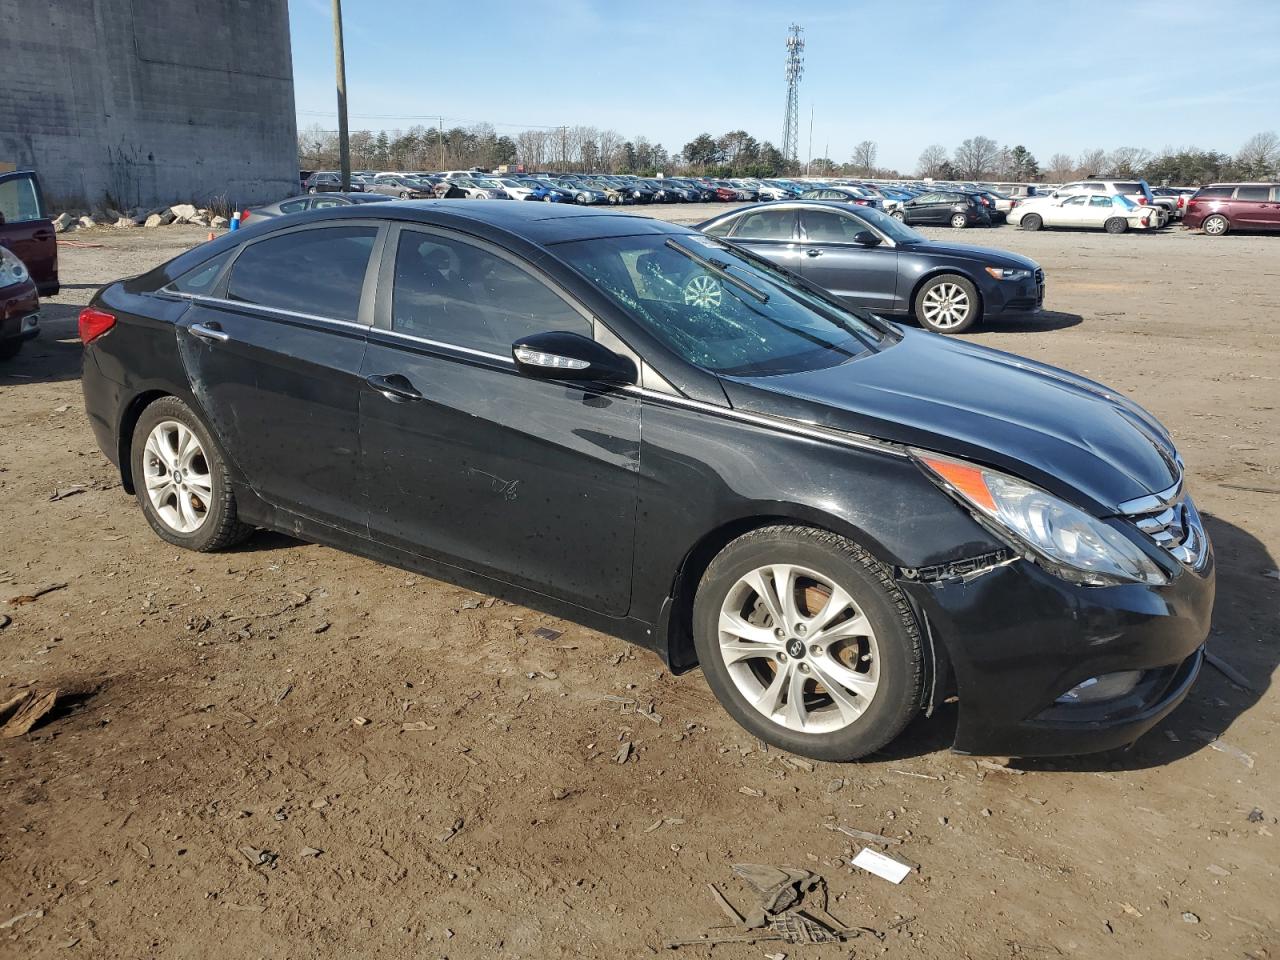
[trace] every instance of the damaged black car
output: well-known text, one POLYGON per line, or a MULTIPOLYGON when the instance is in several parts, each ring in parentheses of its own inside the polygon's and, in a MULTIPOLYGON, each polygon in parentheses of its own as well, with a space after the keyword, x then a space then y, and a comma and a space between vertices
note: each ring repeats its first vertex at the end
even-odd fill
POLYGON ((411 202, 330 209, 248 227, 187 252, 146 274, 105 286, 81 315, 86 405, 100 445, 159 538, 196 551, 224 549, 263 527, 348 550, 554 613, 651 648, 677 673, 699 667, 726 710, 754 735, 800 755, 840 762, 876 752, 953 692, 959 697, 956 751, 1009 755, 1076 754, 1130 744, 1183 701, 1199 670, 1214 597, 1214 557, 1169 434, 1149 413, 1100 384, 1030 360, 900 326, 856 309, 750 252, 676 224, 549 204, 411 202))

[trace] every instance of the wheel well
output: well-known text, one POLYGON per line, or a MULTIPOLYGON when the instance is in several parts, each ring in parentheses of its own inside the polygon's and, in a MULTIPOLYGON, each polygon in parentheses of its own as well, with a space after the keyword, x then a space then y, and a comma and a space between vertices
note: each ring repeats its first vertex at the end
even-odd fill
POLYGON ((954 267, 939 267, 921 277, 916 283, 911 291, 907 304, 910 315, 915 316, 915 300, 921 289, 928 283, 940 277, 950 275, 961 277, 971 284, 974 288, 977 299, 978 315, 980 319, 983 315, 984 303, 981 289, 976 279, 962 270, 954 267))
POLYGON ((158 390, 143 392, 132 399, 126 408, 121 420, 117 434, 118 442, 117 453, 122 485, 128 494, 135 493, 132 476, 131 451, 134 429, 144 410, 155 401, 171 394, 158 390))

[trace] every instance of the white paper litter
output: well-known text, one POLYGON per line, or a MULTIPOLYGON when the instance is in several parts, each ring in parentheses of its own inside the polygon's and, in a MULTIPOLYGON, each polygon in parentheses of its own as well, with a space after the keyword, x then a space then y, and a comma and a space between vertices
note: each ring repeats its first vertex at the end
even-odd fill
POLYGON ((901 883, 911 871, 911 867, 870 848, 863 848, 853 860, 853 864, 866 870, 871 873, 896 884, 901 883))

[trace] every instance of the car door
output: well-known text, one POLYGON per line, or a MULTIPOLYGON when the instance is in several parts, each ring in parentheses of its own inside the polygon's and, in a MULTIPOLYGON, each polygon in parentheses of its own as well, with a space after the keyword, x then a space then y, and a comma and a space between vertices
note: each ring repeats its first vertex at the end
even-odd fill
POLYGON ((919 197, 911 206, 911 214, 908 219, 908 223, 932 224, 941 223, 949 212, 951 202, 948 195, 937 192, 932 192, 919 197))
POLYGON ((176 289, 192 301, 179 326, 179 348, 194 392, 222 446, 258 494, 268 503, 330 526, 363 534, 367 528, 366 507, 359 493, 359 402, 364 386, 361 370, 372 306, 373 256, 384 230, 377 221, 347 221, 311 224, 270 233, 228 253, 228 267, 209 294, 176 289))
POLYGON ((0 245, 9 249, 25 264, 41 296, 53 296, 59 292, 59 283, 55 231, 46 211, 37 177, 32 171, 0 173, 0 245))
POLYGON ((1054 224, 1059 226, 1077 228, 1089 226, 1089 216, 1087 204, 1089 198, 1082 194, 1066 198, 1054 211, 1054 224))
POLYGON ((716 231, 713 235, 726 236, 734 243, 747 248, 758 255, 791 271, 800 273, 801 255, 798 240, 798 222, 797 209, 792 206, 771 206, 749 209, 729 221, 727 233, 716 231))
POLYGON ((1102 228, 1108 219, 1118 215, 1123 216, 1123 212, 1115 206, 1111 197, 1105 196, 1090 196, 1080 215, 1083 223, 1090 227, 1102 228))
POLYGON ((891 313, 897 309, 897 251, 888 240, 855 215, 840 210, 805 208, 801 210, 800 248, 802 252, 800 272, 804 278, 833 293, 852 305, 891 313), (854 236, 868 231, 881 240, 878 245, 870 246, 854 242, 854 236))
POLYGON ((1237 188, 1231 203, 1231 220, 1236 226, 1252 229, 1266 229, 1269 225, 1269 210, 1271 199, 1271 188, 1266 185, 1242 185, 1237 188))
POLYGON ((607 387, 528 378, 515 371, 512 342, 529 334, 560 330, 595 336, 594 320, 528 265, 481 241, 433 228, 402 225, 389 236, 380 273, 376 326, 361 370, 367 382, 360 398, 361 443, 367 474, 371 536, 401 549, 551 595, 615 617, 629 611, 640 443, 640 408, 637 394, 607 387))
POLYGON ((1262 222, 1260 224, 1260 229, 1273 230, 1280 230, 1280 186, 1273 186, 1269 203, 1262 206, 1263 212, 1262 222))

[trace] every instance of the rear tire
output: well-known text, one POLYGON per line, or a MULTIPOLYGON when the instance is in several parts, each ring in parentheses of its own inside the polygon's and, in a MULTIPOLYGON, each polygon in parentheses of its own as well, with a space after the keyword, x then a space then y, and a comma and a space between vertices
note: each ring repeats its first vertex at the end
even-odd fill
POLYGON ((223 455, 204 424, 182 400, 168 395, 146 407, 134 428, 130 456, 136 496, 152 529, 167 542, 197 552, 213 552, 241 542, 253 532, 253 528, 239 521, 234 493, 223 455))
POLYGON ((901 222, 904 222, 906 218, 905 213, 901 210, 894 210, 891 214, 891 216, 901 222))
POLYGON ((1206 218, 1202 223, 1202 229, 1205 234, 1212 236, 1222 236, 1229 232, 1230 228, 1230 224, 1225 216, 1218 214, 1213 214, 1206 218))
POLYGON ((1113 217, 1106 220, 1104 224, 1105 231, 1110 234, 1116 235, 1125 233, 1128 229, 1128 222, 1122 217, 1113 217))
POLYGON ((950 225, 954 228, 961 229, 967 226, 967 218, 964 214, 958 213, 951 216, 950 221, 950 225))
POLYGON ((0 341, 0 361, 7 361, 17 356, 25 341, 19 338, 14 338, 9 340, 0 341))
POLYGON ((731 542, 710 564, 698 585, 693 614, 695 644, 706 681, 727 712, 749 732, 777 747, 818 760, 840 762, 858 759, 881 749, 901 733, 923 705, 924 657, 919 625, 887 569, 851 540, 816 528, 786 525, 757 529, 731 542))
POLYGON ((1028 214, 1021 219, 1020 226, 1024 229, 1030 231, 1039 231, 1043 226, 1043 221, 1042 217, 1036 214, 1028 214))

